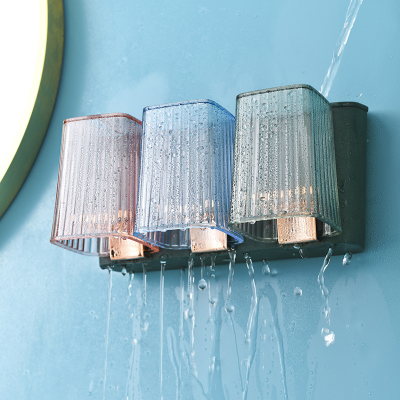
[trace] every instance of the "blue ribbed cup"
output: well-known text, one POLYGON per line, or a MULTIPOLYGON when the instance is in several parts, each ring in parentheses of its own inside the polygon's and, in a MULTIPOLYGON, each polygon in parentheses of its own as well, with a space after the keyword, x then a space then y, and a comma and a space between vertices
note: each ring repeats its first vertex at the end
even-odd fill
POLYGON ((146 240, 152 239, 154 244, 161 247, 180 249, 190 248, 190 235, 189 228, 207 228, 218 229, 228 235, 228 243, 239 243, 243 241, 242 236, 228 227, 232 174, 235 119, 229 112, 215 102, 208 100, 196 100, 148 107, 143 111, 143 130, 138 203, 135 232, 140 237, 147 233, 146 240))
POLYGON ((307 85, 292 85, 237 95, 234 162, 232 197, 230 219, 230 226, 244 235, 256 240, 267 241, 277 241, 276 220, 280 218, 296 217, 313 217, 321 222, 322 237, 341 233, 332 119, 329 103, 318 91, 307 85))

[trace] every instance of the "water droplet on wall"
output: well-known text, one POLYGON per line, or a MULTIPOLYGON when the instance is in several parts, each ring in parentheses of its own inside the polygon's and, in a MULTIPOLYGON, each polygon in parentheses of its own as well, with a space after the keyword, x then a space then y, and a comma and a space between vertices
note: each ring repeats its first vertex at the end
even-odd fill
POLYGON ((294 294, 297 296, 302 296, 302 289, 299 287, 295 287, 294 290, 294 294))
POLYGON ((327 347, 331 345, 335 340, 335 335, 333 331, 331 331, 327 328, 322 328, 321 335, 323 337, 325 344, 327 347))
POLYGON ((201 290, 203 290, 207 288, 207 283, 204 278, 200 280, 198 284, 198 288, 201 290))
POLYGON ((273 276, 276 276, 278 272, 277 271, 276 269, 271 269, 270 273, 272 277, 273 276))
POLYGON ((271 274, 269 273, 271 272, 268 264, 268 261, 263 260, 263 262, 262 273, 265 275, 271 274))
POLYGON ((352 254, 353 253, 349 252, 345 254, 343 260, 343 265, 346 266, 350 264, 352 256, 352 254))
POLYGON ((231 303, 227 303, 229 304, 226 304, 225 308, 227 312, 231 313, 233 312, 235 308, 234 307, 231 303))

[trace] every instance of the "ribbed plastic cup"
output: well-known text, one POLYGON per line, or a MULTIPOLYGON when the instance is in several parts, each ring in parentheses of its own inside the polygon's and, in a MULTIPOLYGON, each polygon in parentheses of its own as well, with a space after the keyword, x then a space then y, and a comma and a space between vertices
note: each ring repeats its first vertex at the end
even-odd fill
MULTIPOLYGON (((304 219, 294 220, 295 225, 307 235, 307 231, 312 225, 307 217, 317 218, 317 228, 323 236, 341 233, 337 184, 332 118, 329 103, 318 91, 307 85, 293 85, 241 94, 237 96, 235 139, 232 196, 230 216, 230 227, 255 240, 266 241, 276 241, 278 237, 277 220, 282 218, 299 217, 304 219)), ((281 234, 286 234, 284 226, 295 229, 288 219, 281 224, 281 234)))
POLYGON ((143 113, 143 134, 138 206, 135 231, 143 235, 148 233, 154 244, 163 248, 185 249, 191 246, 190 228, 205 228, 218 229, 228 235, 228 243, 233 244, 243 242, 242 236, 228 227, 228 222, 230 203, 234 138, 234 117, 225 109, 211 100, 196 100, 191 101, 146 107, 143 113))
POLYGON ((135 214, 138 189, 141 137, 141 122, 130 115, 117 113, 73 118, 64 121, 55 210, 51 239, 51 243, 76 252, 89 255, 110 256, 109 238, 112 237, 137 241, 155 251, 157 248, 147 242, 145 236, 139 239, 133 235, 135 223, 135 214))

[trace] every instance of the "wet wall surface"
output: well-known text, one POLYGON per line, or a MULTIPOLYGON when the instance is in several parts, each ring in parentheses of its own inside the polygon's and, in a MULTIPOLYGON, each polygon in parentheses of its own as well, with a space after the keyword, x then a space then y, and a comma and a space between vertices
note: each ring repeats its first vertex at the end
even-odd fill
POLYGON ((163 298, 160 294, 160 272, 147 273, 145 303, 143 274, 134 274, 129 289, 130 276, 113 273, 111 293, 108 289, 108 273, 99 269, 97 259, 71 253, 49 244, 55 197, 62 122, 66 118, 99 113, 124 112, 140 118, 144 106, 201 98, 210 98, 234 113, 237 93, 296 83, 307 83, 319 89, 326 75, 349 5, 347 1, 266 2, 212 1, 193 3, 151 1, 146 3, 65 0, 66 35, 63 71, 57 102, 45 141, 31 172, 16 199, 0 221, 0 259, 2 275, 0 282, 0 398, 5 399, 128 399, 243 399, 336 399, 397 398, 399 391, 400 319, 398 311, 399 277, 399 179, 400 117, 397 101, 400 87, 399 68, 400 5, 392 0, 381 6, 367 0, 361 5, 328 96, 329 101, 358 101, 368 106, 367 185, 367 248, 363 254, 354 255, 349 265, 342 265, 343 257, 333 256, 324 274, 331 312, 329 330, 335 332, 335 340, 327 347, 320 332, 328 327, 324 312, 325 303, 317 278, 324 259, 269 262, 270 274, 264 274, 262 263, 254 263, 254 285, 245 264, 236 265, 227 312, 228 265, 217 266, 214 279, 206 268, 207 289, 199 290, 200 269, 195 269, 192 300, 188 294, 188 270, 165 271, 163 298), (109 293, 110 303, 107 361, 105 367, 107 311, 109 293))

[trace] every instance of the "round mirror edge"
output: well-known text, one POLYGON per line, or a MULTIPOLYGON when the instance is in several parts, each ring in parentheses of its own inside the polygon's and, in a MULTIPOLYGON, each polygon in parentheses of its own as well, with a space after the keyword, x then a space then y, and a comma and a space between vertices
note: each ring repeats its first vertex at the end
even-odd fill
MULTIPOLYGON (((26 124, 26 128, 18 147, 3 177, 0 182, 0 218, 2 217, 22 186, 35 160, 47 131, 55 103, 57 95, 61 74, 64 40, 64 19, 63 4, 62 0, 44 0, 47 10, 47 23, 45 53, 41 71, 39 71, 40 77, 40 82, 34 102, 34 104, 30 109, 30 115, 26 124)), ((21 122, 23 130, 24 120, 21 122)))

